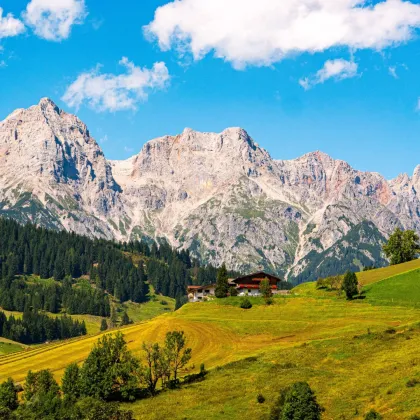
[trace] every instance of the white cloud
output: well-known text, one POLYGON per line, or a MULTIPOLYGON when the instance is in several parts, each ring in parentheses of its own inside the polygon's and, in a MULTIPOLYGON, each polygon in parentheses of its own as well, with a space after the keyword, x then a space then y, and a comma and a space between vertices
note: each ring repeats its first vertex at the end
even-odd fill
POLYGON ((132 153, 134 150, 135 149, 125 146, 124 149, 124 151, 128 153, 132 153))
POLYGON ((154 64, 152 69, 142 68, 136 66, 125 57, 120 60, 119 64, 125 67, 127 73, 118 75, 110 74, 100 74, 100 65, 91 71, 80 74, 77 78, 67 89, 62 99, 65 102, 70 106, 78 108, 85 102, 92 108, 98 111, 115 111, 132 109, 136 109, 139 102, 147 100, 148 96, 148 91, 155 89, 161 89, 165 88, 170 78, 168 70, 164 62, 158 62, 154 64))
POLYGON ((73 25, 82 23, 87 14, 84 0, 31 0, 23 14, 24 19, 27 25, 32 27, 37 36, 52 41, 60 41, 69 37, 73 25))
POLYGON ((108 135, 105 135, 98 141, 103 144, 104 143, 108 142, 109 138, 108 140, 108 135))
POLYGON ((326 61, 322 69, 321 69, 313 76, 309 78, 300 79, 299 83, 306 91, 315 85, 323 83, 329 79, 341 80, 357 76, 358 64, 353 61, 349 61, 342 59, 338 59, 334 60, 330 60, 326 61))
POLYGON ((25 30, 24 24, 18 19, 14 18, 12 14, 9 13, 3 16, 3 10, 0 6, 0 39, 3 38, 16 36, 24 32, 25 30))
POLYGON ((389 73, 393 78, 397 79, 399 78, 397 72, 396 66, 390 66, 388 69, 389 73))
POLYGON ((150 39, 157 39, 161 50, 177 49, 182 54, 189 51, 197 60, 214 50, 214 55, 232 63, 237 68, 242 68, 248 65, 269 65, 280 60, 289 55, 307 52, 315 53, 327 50, 333 47, 343 46, 353 49, 379 49, 409 40, 413 37, 415 28, 420 27, 420 5, 401 0, 386 0, 373 5, 371 1, 364 0, 199 0, 177 0, 160 7, 155 12, 154 20, 143 29, 150 39))
POLYGON ((419 112, 420 112, 420 96, 417 101, 416 107, 416 111, 419 112))

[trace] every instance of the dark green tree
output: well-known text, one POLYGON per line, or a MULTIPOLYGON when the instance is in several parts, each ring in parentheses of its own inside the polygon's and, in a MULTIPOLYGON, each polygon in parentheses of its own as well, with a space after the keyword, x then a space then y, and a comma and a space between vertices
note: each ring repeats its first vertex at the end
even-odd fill
POLYGON ((223 298, 227 297, 228 291, 229 290, 228 275, 226 267, 224 263, 223 263, 219 270, 218 269, 216 284, 215 292, 215 296, 218 298, 223 298))
POLYGON ((358 294, 358 282, 356 274, 353 272, 349 271, 345 274, 342 285, 342 290, 345 292, 347 299, 351 300, 355 296, 358 294))
POLYGON ((4 382, 0 386, 0 407, 6 408, 13 411, 18 407, 18 394, 13 380, 10 378, 4 382))
POLYGON ((72 363, 66 367, 62 380, 61 388, 64 395, 69 398, 75 400, 80 397, 81 393, 81 378, 79 366, 75 363, 72 363))
POLYGON ((238 291, 236 287, 233 286, 229 287, 229 288, 228 292, 230 296, 234 297, 238 296, 238 291))
POLYGON ((414 230, 407 230, 403 231, 397 227, 394 232, 390 237, 387 243, 383 246, 383 250, 385 254, 390 261, 390 264, 393 265, 404 263, 415 259, 420 252, 419 237, 414 230))
POLYGON ((29 371, 26 378, 24 388, 23 398, 27 402, 42 395, 49 394, 53 396, 59 396, 59 387, 50 370, 42 370, 38 372, 29 371))
POLYGON ((101 321, 100 331, 104 331, 108 329, 108 325, 106 319, 103 318, 101 321))
POLYGON ((121 322, 121 326, 128 325, 132 322, 131 321, 126 311, 124 311, 122 317, 121 322))
POLYGON ((262 296, 266 302, 267 303, 269 303, 271 300, 273 293, 272 295, 272 291, 270 283, 268 278, 264 278, 261 282, 259 286, 259 291, 262 296))
POLYGON ((110 334, 104 336, 97 341, 85 362, 81 370, 81 381, 82 395, 107 400, 111 399, 116 393, 124 400, 133 400, 137 387, 137 371, 139 367, 139 361, 128 351, 126 342, 122 333, 118 332, 114 336, 110 334))
POLYGON ((285 396, 283 408, 279 419, 284 420, 317 420, 321 419, 322 408, 320 406, 317 402, 315 394, 306 382, 297 382, 290 387, 285 396))

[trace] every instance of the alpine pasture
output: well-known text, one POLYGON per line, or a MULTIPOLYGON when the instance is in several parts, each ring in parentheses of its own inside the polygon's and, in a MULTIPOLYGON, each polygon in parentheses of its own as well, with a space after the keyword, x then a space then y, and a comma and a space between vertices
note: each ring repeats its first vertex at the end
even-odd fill
MULTIPOLYGON (((372 407, 385 414, 385 419, 405 419, 416 413, 417 401, 420 397, 420 386, 406 386, 420 379, 420 310, 413 305, 397 305, 389 302, 383 292, 382 304, 373 290, 377 286, 397 281, 396 288, 404 279, 395 280, 395 276, 399 277, 418 275, 417 264, 402 265, 391 269, 372 270, 361 274, 361 282, 366 285, 364 299, 347 301, 335 292, 317 293, 313 284, 299 286, 288 297, 275 297, 273 306, 264 305, 263 299, 255 298, 251 309, 245 310, 237 307, 237 297, 186 305, 176 312, 167 313, 151 320, 121 328, 132 351, 140 355, 142 342, 163 340, 165 333, 171 330, 184 330, 194 355, 184 374, 194 371, 203 363, 210 372, 204 381, 185 386, 178 390, 163 393, 154 398, 141 400, 125 406, 134 411, 137 419, 181 419, 198 418, 199 414, 205 412, 208 419, 225 419, 262 418, 268 414, 270 405, 277 396, 280 389, 298 380, 308 381, 325 409, 324 419, 339 419, 362 418, 372 407), (266 398, 266 402, 260 405, 255 397, 260 393, 266 398)), ((66 365, 72 362, 82 363, 99 335, 92 335, 83 338, 31 347, 17 353, 0 356, 0 382, 10 376, 21 383, 28 370, 50 369, 59 380, 66 365)))

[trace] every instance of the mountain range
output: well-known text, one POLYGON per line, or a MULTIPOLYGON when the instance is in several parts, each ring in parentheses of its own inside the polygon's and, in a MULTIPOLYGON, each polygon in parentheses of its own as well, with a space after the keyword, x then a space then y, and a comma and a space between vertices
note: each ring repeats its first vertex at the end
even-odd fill
POLYGON ((205 262, 217 265, 225 261, 229 268, 245 272, 254 269, 263 269, 299 282, 366 266, 387 264, 380 250, 384 241, 396 227, 420 231, 420 164, 414 171, 413 177, 403 174, 390 181, 378 173, 358 171, 345 162, 316 151, 293 160, 275 160, 241 128, 229 128, 220 133, 200 133, 187 128, 179 135, 161 137, 147 142, 138 154, 125 161, 108 160, 84 123, 78 118, 62 110, 50 99, 44 97, 38 104, 26 109, 18 109, 0 123, 0 216, 13 218, 23 223, 30 222, 53 229, 64 229, 88 236, 127 241, 133 239, 166 240, 175 247, 189 249, 193 255, 205 262))

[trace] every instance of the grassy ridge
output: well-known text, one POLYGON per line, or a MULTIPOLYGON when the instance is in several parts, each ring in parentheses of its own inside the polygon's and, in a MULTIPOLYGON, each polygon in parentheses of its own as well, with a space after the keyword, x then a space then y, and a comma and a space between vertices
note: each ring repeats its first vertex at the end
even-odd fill
POLYGON ((366 271, 358 273, 357 274, 358 279, 361 285, 363 286, 383 280, 400 274, 406 272, 420 268, 420 259, 416 259, 407 263, 391 266, 379 269, 366 271))

